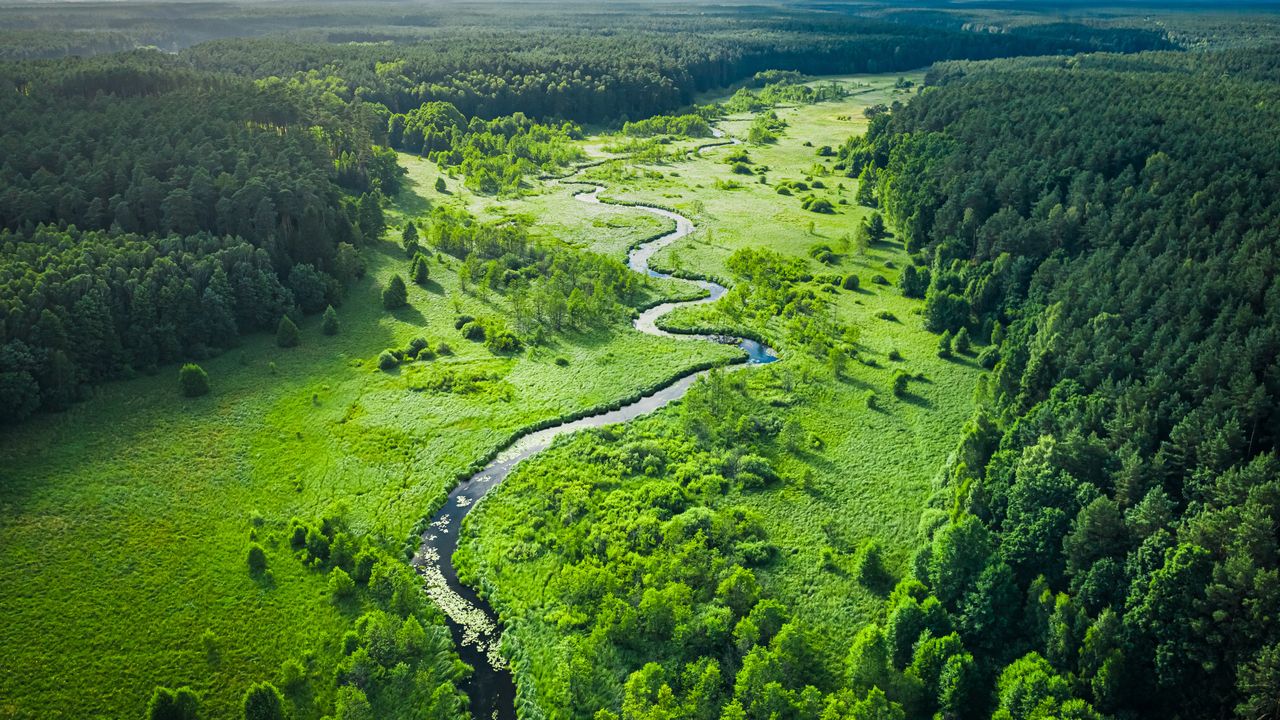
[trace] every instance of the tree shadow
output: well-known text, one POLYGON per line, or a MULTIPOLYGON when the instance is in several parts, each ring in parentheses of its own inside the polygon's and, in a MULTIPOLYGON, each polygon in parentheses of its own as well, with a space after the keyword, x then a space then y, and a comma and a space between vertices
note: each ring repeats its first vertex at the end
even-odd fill
POLYGON ((430 211, 432 204, 426 197, 419 192, 421 185, 418 181, 406 176, 402 180, 402 187, 394 202, 396 206, 408 217, 424 214, 430 211))
POLYGON ((390 312, 392 315, 403 322, 421 326, 426 326, 426 316, 412 304, 407 304, 390 312))
POLYGON ((432 279, 429 279, 425 282, 417 285, 429 293, 442 296, 445 294, 444 289, 439 283, 432 279))
MULTIPOLYGON (((907 404, 924 409, 933 409, 935 406, 932 401, 918 394, 909 391, 898 397, 901 401, 907 404)), ((928 381, 919 381, 923 383, 928 381)))

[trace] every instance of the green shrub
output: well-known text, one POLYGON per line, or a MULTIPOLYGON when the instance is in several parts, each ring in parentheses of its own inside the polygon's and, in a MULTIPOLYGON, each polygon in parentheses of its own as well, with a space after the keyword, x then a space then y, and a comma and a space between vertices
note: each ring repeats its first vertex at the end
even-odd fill
POLYGON ((455 319, 454 326, 455 330, 461 330, 466 325, 476 319, 472 316, 468 315, 460 315, 455 319))
POLYGON ((939 340, 937 352, 938 357, 949 360, 952 356, 952 336, 950 331, 944 331, 939 340))
POLYGON ((419 285, 425 285, 428 281, 430 276, 429 265, 426 256, 421 253, 416 253, 413 258, 410 269, 410 274, 413 281, 419 285))
POLYGON ((978 364, 983 368, 989 370, 993 369, 999 360, 999 353, 996 347, 992 346, 988 346, 981 351, 977 358, 978 364))
POLYGON ((175 690, 157 685, 146 708, 146 720, 196 720, 199 706, 198 696, 188 687, 182 687, 175 690))
POLYGON ((890 361, 896 361, 894 362, 902 361, 903 357, 900 352, 896 349, 892 349, 888 352, 887 356, 890 361))
POLYGON ((434 187, 437 192, 443 193, 447 191, 447 186, 445 181, 443 177, 437 177, 435 182, 434 187))
POLYGON ((901 397, 906 394, 908 387, 908 383, 910 379, 910 375, 902 370, 896 370, 893 376, 892 383, 892 392, 897 397, 901 397))
POLYGON ((889 281, 881 274, 877 274, 872 276, 872 283, 880 285, 890 285, 889 281))
POLYGON ((382 300, 384 308, 388 310, 393 310, 404 307, 407 303, 407 288, 403 279, 398 273, 392 277, 382 294, 382 300))
POLYGON ((208 375, 199 365, 192 363, 187 363, 180 368, 179 379, 179 384, 182 394, 187 397, 198 397, 209 393, 210 389, 208 375))
POLYGON ((411 340, 404 354, 410 359, 416 359, 425 352, 430 353, 428 340, 418 337, 411 340))
POLYGON ((283 699, 278 689, 272 684, 264 682, 252 686, 247 690, 243 700, 243 714, 244 720, 284 720, 283 699))
POLYGON ((322 324, 321 328, 324 335, 331 336, 336 335, 339 331, 339 321, 335 310, 332 305, 329 305, 324 312, 322 320, 322 324))
POLYGON ((564 367, 569 366, 570 362, 567 357, 559 356, 555 358, 554 362, 557 366, 564 367))
POLYGON ((307 683, 306 671, 304 665, 296 659, 288 659, 282 663, 280 671, 280 686, 286 693, 295 694, 304 689, 307 683))
POLYGON ((967 355, 971 349, 970 337, 967 328, 961 327, 954 336, 952 346, 955 353, 963 355, 967 355))
POLYGON ((844 289, 853 291, 860 289, 860 279, 858 275, 854 274, 849 274, 844 279, 842 285, 844 289))
POLYGON ((355 592, 355 582, 346 571, 339 567, 335 567, 330 573, 329 584, 329 589, 335 600, 345 600, 351 598, 355 592))
POLYGON ((872 540, 864 544, 859 550, 855 556, 853 564, 853 575, 856 580, 865 587, 874 591, 881 591, 891 583, 892 577, 885 566, 882 554, 882 549, 878 541, 872 540))
POLYGON ((473 320, 464 325, 461 329, 463 336, 467 339, 476 342, 480 342, 486 340, 486 331, 484 326, 481 322, 473 320))
POLYGON ((259 543, 250 543, 247 554, 247 564, 252 573, 259 573, 267 568, 267 558, 263 548, 259 543))
POLYGON ((279 347, 286 348, 290 348, 298 346, 300 342, 300 336, 298 328, 291 318, 286 315, 281 318, 278 325, 276 337, 276 342, 279 347))
POLYGON ((389 349, 383 351, 379 356, 378 360, 379 368, 384 371, 388 371, 398 366, 399 365, 399 361, 395 354, 389 349))

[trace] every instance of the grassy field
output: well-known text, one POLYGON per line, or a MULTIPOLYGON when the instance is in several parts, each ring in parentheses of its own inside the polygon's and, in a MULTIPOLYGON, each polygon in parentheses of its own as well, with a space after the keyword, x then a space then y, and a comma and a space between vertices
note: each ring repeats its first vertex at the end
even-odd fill
MULTIPOLYGON (((699 231, 660 254, 655 264, 726 279, 725 260, 738 247, 766 248, 806 261, 814 273, 858 274, 862 290, 829 290, 836 318, 858 330, 861 362, 852 362, 837 380, 811 359, 791 355, 773 367, 742 370, 752 393, 764 399, 789 386, 786 414, 823 441, 817 452, 781 452, 773 459, 783 476, 808 479, 768 491, 730 490, 715 506, 746 505, 763 514, 770 541, 780 548, 778 560, 758 572, 767 590, 827 639, 831 652, 841 656, 856 629, 882 611, 882 596, 860 585, 851 574, 823 563, 826 556, 845 564, 866 540, 879 540, 894 571, 898 571, 916 545, 920 511, 932 489, 939 458, 947 455, 972 408, 972 390, 980 371, 971 358, 939 359, 938 338, 921 328, 920 301, 904 298, 896 288, 872 281, 878 274, 891 284, 908 260, 901 244, 891 239, 858 254, 840 242, 870 210, 852 203, 856 180, 816 172, 816 147, 837 145, 866 126, 861 110, 869 104, 893 101, 893 77, 849 78, 861 92, 842 101, 777 111, 789 124, 777 144, 744 147, 755 163, 769 165, 769 187, 750 180, 737 189, 716 188, 715 181, 738 178, 721 159, 734 149, 715 148, 690 161, 659 166, 609 165, 591 173, 609 185, 606 197, 675 207, 697 220, 699 231), (777 195, 773 181, 807 177, 825 179, 830 200, 849 199, 830 216, 801 210, 799 198, 777 195), (899 368, 920 377, 900 399, 891 392, 892 375, 899 368), (836 248, 837 262, 827 266, 809 258, 809 248, 820 241, 836 248), (869 393, 875 393, 875 409, 868 408, 869 393)), ((505 612, 535 683, 534 697, 564 696, 574 644, 554 629, 566 619, 566 607, 548 598, 548 584, 571 559, 550 552, 533 561, 510 562, 534 542, 509 525, 513 517, 542 528, 556 519, 523 516, 542 493, 558 492, 556 463, 588 453, 600 441, 579 437, 519 468, 470 520, 473 541, 465 560, 493 591, 493 604, 505 612)), ((680 431, 679 409, 673 407, 636 422, 640 436, 661 438, 680 431)), ((672 325, 733 325, 715 306, 677 309, 672 325)), ((601 480, 590 486, 607 506, 609 495, 626 489, 625 481, 601 480)), ((741 136, 752 118, 741 115, 721 125, 741 136)), ((607 238, 601 240, 601 251, 615 251, 607 238)), ((552 203, 540 195, 529 203, 552 203)))
MULTIPOLYGON (((354 619, 330 603, 323 580, 291 557, 283 533, 290 516, 314 518, 339 501, 356 529, 399 541, 459 474, 523 427, 628 396, 700 361, 732 355, 726 347, 646 337, 624 328, 552 338, 551 344, 510 358, 495 356, 453 330, 454 304, 473 316, 506 312, 500 296, 485 300, 458 292, 454 261, 433 259, 428 287, 409 286, 410 307, 386 314, 378 294, 391 273, 408 273, 400 250, 388 243, 365 253, 369 271, 339 310, 341 333, 323 337, 316 317, 302 323, 302 346, 283 350, 263 336, 205 363, 214 394, 190 401, 177 396, 176 369, 100 388, 95 398, 64 413, 36 418, 0 439, 0 641, 7 648, 0 683, 0 717, 126 717, 139 715, 153 686, 190 684, 203 694, 208 717, 231 716, 246 685, 275 677, 283 660, 309 656, 312 677, 330 677, 340 635, 354 619), (377 354, 417 337, 449 344, 456 354, 385 373, 377 370, 377 354), (446 370, 478 379, 468 394, 413 391, 425 378, 446 370), (273 581, 254 580, 244 566, 251 531, 267 548, 273 581)), ((617 163, 602 171, 612 197, 675 206, 693 217, 702 230, 659 255, 658 264, 725 278, 724 259, 738 247, 766 247, 806 261, 817 271, 860 274, 863 291, 836 293, 834 307, 842 321, 860 328, 863 351, 877 366, 853 364, 840 381, 809 384, 789 413, 825 441, 824 451, 778 458, 785 473, 812 477, 810 485, 729 498, 762 511, 783 557, 764 574, 769 592, 830 631, 834 643, 878 606, 847 574, 827 572, 817 557, 824 546, 847 553, 868 537, 884 541, 895 564, 905 559, 938 458, 970 411, 969 394, 978 371, 969 360, 944 362, 935 356, 936 338, 920 329, 917 303, 871 281, 877 273, 892 281, 906 259, 899 243, 887 242, 857 257, 838 244, 867 211, 852 204, 853 180, 820 174, 815 147, 838 144, 861 127, 865 104, 892 101, 891 78, 852 78, 862 93, 840 102, 778 110, 790 125, 775 145, 745 148, 755 163, 769 165, 768 180, 826 178, 838 213, 818 216, 764 184, 717 190, 714 182, 734 178, 718 147, 693 160, 647 168, 617 163), (902 401, 887 390, 895 366, 926 375, 902 401), (808 249, 822 241, 841 253, 834 268, 809 260, 808 249), (883 399, 879 411, 865 408, 869 389, 883 399)), ((402 156, 409 188, 389 211, 392 231, 438 204, 454 204, 487 219, 508 218, 528 224, 531 234, 621 259, 632 243, 670 230, 668 222, 629 209, 576 202, 571 184, 535 183, 527 198, 476 197, 448 176, 444 194, 433 189, 440 170, 421 158, 402 156)), ((533 580, 516 564, 485 580, 515 594, 533 580)), ((522 471, 491 499, 493 513, 521 496, 522 471)), ((322 692, 294 708, 300 718, 318 717, 332 701, 322 692)), ((529 638, 551 636, 536 614, 521 618, 529 638)), ((675 322, 724 323, 713 307, 675 322)), ((655 283, 652 295, 688 295, 683 284, 655 283)), ((733 134, 745 134, 746 116, 722 123, 733 134)), ((793 360, 783 371, 808 375, 806 363, 793 360)), ((583 145, 597 155, 608 140, 596 137, 583 145)), ((497 542, 477 523, 478 543, 497 542)), ((769 384, 772 371, 759 371, 752 382, 769 384)), ((666 412, 643 423, 669 422, 666 412)))
MULTIPOLYGON (((454 331, 455 299, 465 314, 505 313, 500 297, 484 300, 457 292, 454 261, 433 260, 428 287, 409 286, 410 306, 390 314, 381 309, 380 291, 392 273, 408 274, 400 249, 388 244, 365 252, 369 270, 339 310, 342 331, 332 338, 320 334, 318 316, 303 322, 301 347, 282 350, 264 335, 203 364, 211 377, 212 395, 188 401, 177 394, 177 367, 164 367, 159 375, 103 386, 92 400, 61 414, 40 416, 0 437, 0 643, 6 648, 0 676, 0 718, 139 717, 154 685, 191 685, 204 696, 205 717, 232 717, 248 684, 275 677, 283 660, 313 655, 312 674, 328 687, 341 633, 354 621, 330 603, 323 576, 310 572, 290 556, 283 530, 291 517, 314 518, 338 501, 357 530, 400 541, 437 501, 458 474, 529 425, 624 398, 704 360, 731 357, 729 348, 648 337, 625 328, 554 337, 549 344, 513 357, 498 357, 454 331), (375 360, 384 347, 403 347, 415 336, 449 344, 456 354, 383 373, 375 360), (473 393, 414 392, 430 374, 446 371, 477 378, 473 393), (266 545, 274 582, 257 582, 246 570, 246 552, 256 517, 258 539, 266 545)), ((598 219, 619 247, 662 228, 575 202, 583 243, 598 219)), ((322 694, 296 707, 299 718, 319 717, 332 703, 322 694)), ((429 201, 409 192, 392 217, 425 212, 429 201)))

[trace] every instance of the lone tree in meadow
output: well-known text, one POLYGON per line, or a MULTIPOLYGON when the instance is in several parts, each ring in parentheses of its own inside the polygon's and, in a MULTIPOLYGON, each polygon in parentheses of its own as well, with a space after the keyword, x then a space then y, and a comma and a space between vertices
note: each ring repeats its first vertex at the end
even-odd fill
POLYGON ((146 720, 196 720, 199 702, 196 694, 188 687, 182 687, 175 690, 166 687, 158 686, 154 690, 146 711, 146 720))
POLYGON ((339 328, 339 323, 337 315, 332 305, 328 305, 324 313, 322 321, 322 330, 323 334, 330 336, 338 334, 339 328))
POLYGON ((270 683, 265 682, 250 686, 244 697, 243 704, 244 720, 284 720, 283 699, 278 689, 270 683))
POLYGON ((967 355, 971 349, 971 341, 966 327, 961 327, 956 333, 953 339, 952 347, 955 352, 962 355, 967 355))
POLYGON ((399 274, 395 274, 391 279, 383 292, 382 297, 384 308, 388 310, 394 310, 403 307, 407 304, 407 289, 403 279, 399 274))
POLYGON ((435 191, 443 193, 447 191, 447 186, 445 181, 443 177, 437 177, 437 180, 435 182, 435 191))
POLYGON ((182 394, 187 397, 198 397, 209 393, 210 389, 208 375, 199 365, 192 363, 187 363, 180 368, 179 379, 179 384, 182 394))
POLYGON ((298 328, 294 322, 286 315, 281 318, 278 326, 276 338, 276 342, 279 347, 286 348, 290 348, 299 345, 300 341, 300 337, 298 328))
POLYGON ((259 543, 254 542, 249 545, 247 556, 247 564, 251 572, 257 574, 267 569, 267 558, 264 549, 259 543))
POLYGON ((950 331, 944 331, 940 338, 937 353, 938 357, 949 360, 952 356, 952 335, 950 331))
POLYGON ((426 256, 419 252, 414 255, 410 270, 411 277, 414 282, 419 285, 424 285, 428 282, 430 274, 428 262, 426 256))

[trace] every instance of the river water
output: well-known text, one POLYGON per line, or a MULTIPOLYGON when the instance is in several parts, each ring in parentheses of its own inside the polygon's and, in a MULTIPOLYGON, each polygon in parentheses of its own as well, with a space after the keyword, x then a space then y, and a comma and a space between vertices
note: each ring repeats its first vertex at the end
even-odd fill
MULTIPOLYGON (((502 630, 494 611, 471 588, 459 582, 452 560, 464 516, 491 490, 503 481, 517 464, 547 448, 559 436, 586 429, 624 422, 657 410, 682 397, 705 371, 696 371, 678 378, 655 392, 622 407, 526 434, 507 447, 489 464, 453 489, 421 538, 420 547, 412 562, 423 578, 427 594, 443 609, 461 659, 475 670, 460 688, 469 695, 472 717, 484 720, 515 720, 515 688, 508 665, 499 652, 502 630)), ((634 322, 635 329, 648 334, 694 341, 733 343, 746 353, 750 364, 765 364, 779 359, 771 349, 752 339, 670 333, 657 327, 656 320, 677 307, 712 302, 724 295, 726 287, 707 280, 683 280, 705 289, 709 295, 697 300, 663 303, 641 313, 634 322)), ((648 262, 656 252, 694 231, 694 224, 684 216, 663 208, 637 205, 626 207, 675 221, 675 230, 631 250, 627 265, 633 270, 658 279, 671 277, 651 269, 648 262)), ((599 185, 574 197, 582 202, 600 204, 599 185)))

